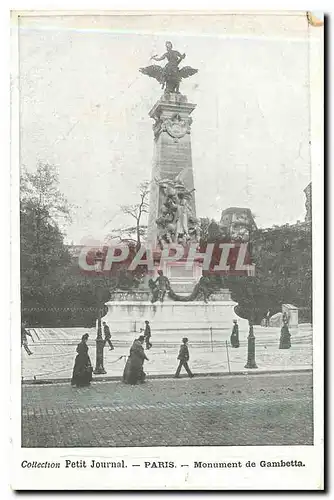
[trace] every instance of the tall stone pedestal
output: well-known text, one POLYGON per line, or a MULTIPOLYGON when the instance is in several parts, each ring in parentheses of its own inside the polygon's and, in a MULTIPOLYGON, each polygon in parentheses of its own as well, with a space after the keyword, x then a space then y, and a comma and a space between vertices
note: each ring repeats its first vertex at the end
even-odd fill
MULTIPOLYGON (((157 180, 168 179, 173 181, 177 178, 181 180, 186 188, 191 192, 194 188, 194 183, 192 163, 191 142, 191 125, 192 121, 191 114, 197 105, 187 102, 187 97, 180 94, 170 94, 162 96, 160 100, 156 103, 148 115, 154 120, 153 128, 154 136, 154 150, 152 174, 152 182, 150 190, 150 206, 148 224, 148 232, 147 239, 149 244, 155 246, 157 242, 157 226, 156 221, 161 214, 162 203, 161 194, 157 180)), ((190 204, 191 210, 194 217, 196 216, 195 202, 195 196, 193 192, 190 204)))

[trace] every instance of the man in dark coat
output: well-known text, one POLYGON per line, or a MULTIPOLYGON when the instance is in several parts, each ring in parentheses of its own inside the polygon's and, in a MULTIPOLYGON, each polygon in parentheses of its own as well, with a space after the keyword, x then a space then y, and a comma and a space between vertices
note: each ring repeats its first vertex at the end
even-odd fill
POLYGON ((114 347, 111 341, 111 334, 109 326, 105 323, 107 322, 103 322, 104 338, 104 348, 108 342, 109 346, 110 346, 110 350, 114 350, 114 347))
POLYGON ((179 354, 177 359, 179 360, 179 364, 175 374, 174 378, 179 378, 181 369, 183 366, 187 372, 189 377, 194 377, 188 365, 189 357, 189 351, 187 343, 188 343, 188 338, 183 338, 182 340, 183 344, 180 347, 179 354))
POLYGON ((239 347, 239 330, 237 322, 237 320, 233 320, 233 324, 234 323, 230 339, 232 347, 237 348, 239 347))
POLYGON ((150 342, 151 334, 151 330, 150 325, 148 320, 145 321, 144 339, 145 337, 146 349, 148 350, 152 347, 152 343, 150 342))

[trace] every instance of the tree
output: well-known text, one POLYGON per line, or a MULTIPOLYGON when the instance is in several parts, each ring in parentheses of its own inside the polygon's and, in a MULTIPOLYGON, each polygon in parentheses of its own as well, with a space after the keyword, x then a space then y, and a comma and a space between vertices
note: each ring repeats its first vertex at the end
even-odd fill
POLYGON ((21 252, 21 281, 22 285, 39 286, 50 279, 52 274, 57 273, 59 280, 64 266, 68 265, 70 261, 70 257, 63 241, 63 236, 58 227, 47 222, 47 216, 39 210, 37 214, 32 204, 26 204, 21 210, 20 216, 21 252), (42 213, 43 216, 39 218, 42 213))
POLYGON ((146 270, 145 266, 137 266, 134 271, 128 271, 128 267, 134 256, 140 247, 143 239, 147 232, 147 225, 143 223, 143 217, 148 211, 149 205, 147 201, 149 193, 149 182, 145 181, 139 185, 139 202, 131 205, 123 205, 120 207, 123 214, 128 215, 135 220, 134 225, 129 225, 117 230, 112 231, 106 239, 106 245, 114 243, 123 243, 128 245, 129 249, 129 256, 125 261, 118 263, 114 263, 110 275, 110 283, 112 289, 119 289, 128 290, 138 287, 142 278, 146 274, 146 270))
POLYGON ((35 172, 30 172, 24 168, 21 178, 21 207, 28 205, 34 208, 36 218, 38 222, 43 221, 59 225, 70 220, 70 207, 64 196, 59 189, 59 175, 56 166, 46 163, 39 162, 35 172))
MULTIPOLYGON (((300 309, 300 317, 307 322, 311 319, 312 303, 312 265, 311 234, 309 225, 305 224, 275 226, 271 228, 261 229, 246 226, 250 239, 248 243, 249 256, 250 260, 246 263, 255 263, 255 276, 239 275, 230 271, 224 276, 217 277, 215 283, 223 288, 230 288, 233 299, 238 303, 238 314, 243 317, 253 322, 260 322, 268 308, 273 313, 281 311, 282 303, 292 303, 300 309)), ((230 232, 226 232, 226 228, 212 219, 201 218, 200 249, 204 251, 207 243, 215 243, 212 262, 214 264, 219 262, 220 252, 218 243, 231 242, 230 232)), ((233 248, 230 252, 229 263, 232 269, 237 253, 233 255, 233 248)), ((234 242, 238 247, 238 241, 234 242)), ((237 227, 244 223, 240 222, 237 227)))
POLYGON ((305 308, 306 320, 311 320, 312 300, 312 244, 310 227, 306 224, 302 224, 288 225, 277 226, 259 231, 254 246, 254 259, 256 266, 256 274, 266 285, 269 290, 273 290, 281 311, 281 303, 291 303, 302 309, 305 308))
POLYGON ((63 241, 63 235, 59 227, 59 221, 70 220, 69 206, 64 197, 59 190, 58 172, 53 165, 39 163, 36 172, 29 172, 25 170, 21 178, 21 198, 20 211, 21 233, 21 263, 22 285, 39 286, 49 278, 57 269, 58 275, 62 273, 63 266, 70 262, 70 257, 63 241))
POLYGON ((55 166, 40 163, 34 173, 24 171, 21 180, 20 228, 21 242, 21 288, 22 306, 24 310, 32 310, 37 308, 44 309, 55 307, 55 298, 57 286, 61 284, 66 276, 66 270, 70 264, 71 258, 63 240, 63 235, 58 225, 58 220, 69 219, 69 207, 58 187, 58 176, 55 166))
POLYGON ((239 303, 238 313, 245 318, 253 314, 256 322, 260 322, 268 308, 272 313, 280 312, 283 303, 291 303, 300 308, 303 320, 310 321, 312 308, 312 261, 311 234, 307 225, 303 224, 277 226, 265 229, 258 229, 253 236, 252 245, 252 259, 255 265, 255 277, 229 276, 225 279, 226 286, 232 291, 232 298, 239 303))
POLYGON ((144 214, 148 212, 149 204, 148 206, 147 198, 149 194, 149 182, 145 181, 139 185, 139 196, 140 200, 137 204, 129 205, 122 205, 121 208, 122 212, 126 215, 130 215, 135 221, 134 226, 130 226, 122 230, 123 236, 125 233, 129 237, 135 233, 136 243, 137 250, 141 244, 142 238, 146 233, 147 226, 142 224, 142 218, 144 214))

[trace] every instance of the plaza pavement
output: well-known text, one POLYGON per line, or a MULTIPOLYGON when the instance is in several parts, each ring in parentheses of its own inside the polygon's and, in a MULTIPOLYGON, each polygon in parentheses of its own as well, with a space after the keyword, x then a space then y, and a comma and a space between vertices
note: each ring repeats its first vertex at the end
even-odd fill
POLYGON ((313 444, 312 373, 275 373, 263 375, 218 376, 176 379, 155 379, 138 386, 128 386, 119 381, 92 383, 91 387, 75 388, 68 383, 22 385, 22 447, 95 447, 160 446, 200 446, 309 445, 313 444))
MULTIPOLYGON (((22 378, 25 383, 32 380, 43 381, 70 379, 76 354, 76 346, 82 336, 88 330, 83 328, 61 329, 44 328, 31 330, 35 343, 28 339, 33 355, 29 356, 22 348, 22 378)), ((256 361, 258 368, 256 372, 303 370, 312 368, 312 331, 310 325, 299 325, 298 329, 290 329, 292 347, 288 350, 278 350, 280 329, 273 327, 267 328, 255 327, 254 331, 256 339, 256 361)), ((247 333, 240 334, 240 348, 236 349, 231 348, 225 340, 219 340, 216 332, 214 342, 202 341, 195 338, 192 342, 192 337, 189 333, 190 365, 193 372, 203 374, 247 372, 244 366, 247 360, 247 333)), ((173 375, 177 365, 177 356, 180 343, 176 341, 162 341, 153 333, 152 340, 153 348, 146 352, 149 360, 145 362, 144 369, 148 377, 153 376, 173 375)), ((132 340, 139 335, 134 333, 130 341, 120 341, 113 339, 115 349, 111 352, 107 346, 104 350, 104 366, 107 372, 106 376, 94 376, 95 379, 108 377, 121 377, 132 340)), ((90 332, 89 351, 93 366, 95 364, 95 344, 94 339, 97 333, 92 328, 90 332)))

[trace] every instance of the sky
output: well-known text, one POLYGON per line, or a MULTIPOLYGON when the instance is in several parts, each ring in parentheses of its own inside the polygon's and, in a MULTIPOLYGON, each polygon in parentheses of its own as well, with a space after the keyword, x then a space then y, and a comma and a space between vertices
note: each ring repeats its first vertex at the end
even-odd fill
POLYGON ((181 82, 181 92, 195 105, 191 135, 197 216, 219 219, 222 210, 231 206, 251 208, 259 227, 295 222, 305 218, 305 196, 303 191, 311 179, 308 50, 306 19, 290 18, 286 21, 250 17, 242 20, 227 15, 223 20, 213 18, 202 20, 173 16, 150 17, 120 16, 57 17, 21 18, 19 32, 20 132, 20 164, 30 170, 34 170, 39 162, 50 162, 59 168, 60 189, 73 207, 71 224, 66 227, 66 241, 78 244, 94 239, 103 239, 111 231, 132 222, 120 212, 120 205, 136 203, 138 199, 138 184, 151 178, 153 147, 152 121, 147 114, 162 94, 158 82, 138 72, 139 68, 150 64, 151 55, 165 53, 165 40, 172 40, 175 49, 186 53, 184 64, 199 69, 197 74, 181 82))

